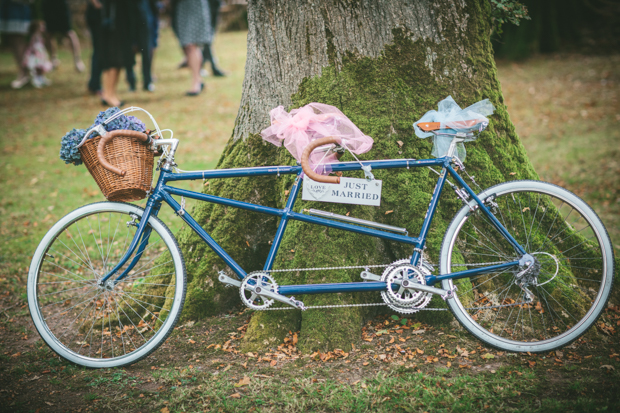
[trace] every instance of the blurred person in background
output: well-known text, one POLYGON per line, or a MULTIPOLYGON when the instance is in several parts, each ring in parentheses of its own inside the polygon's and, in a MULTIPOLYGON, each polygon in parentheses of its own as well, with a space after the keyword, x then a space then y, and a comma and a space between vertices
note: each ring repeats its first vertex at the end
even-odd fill
POLYGON ((133 59, 131 35, 132 13, 131 3, 137 0, 98 0, 101 5, 101 45, 99 63, 102 73, 102 87, 101 100, 103 105, 120 107, 124 105, 116 93, 121 69, 130 65, 133 59))
MULTIPOLYGON (((205 63, 210 63, 213 75, 218 77, 225 76, 225 72, 220 69, 217 64, 217 60, 213 52, 212 43, 213 45, 213 40, 209 43, 205 44, 203 51, 203 68, 205 63)), ((219 16, 219 10, 221 6, 221 0, 209 0, 210 12, 211 19, 212 39, 214 39, 216 32, 218 16, 219 16)))
MULTIPOLYGON (((217 64, 217 60, 214 54, 212 46, 213 39, 212 42, 205 44, 202 51, 203 55, 203 60, 201 68, 201 76, 206 77, 208 74, 204 68, 205 63, 210 63, 213 76, 225 76, 225 72, 220 69, 217 64)), ((211 29, 212 31, 211 35, 212 39, 215 37, 219 12, 221 5, 221 0, 208 0, 210 12, 211 29)), ((184 68, 188 67, 187 60, 184 60, 179 66, 179 68, 184 68)))
POLYGON ((57 46, 55 40, 59 44, 65 36, 69 39, 71 47, 75 69, 79 72, 85 71, 85 66, 81 58, 80 42, 76 33, 71 27, 71 17, 69 7, 66 0, 43 0, 41 6, 46 27, 46 46, 51 56, 53 66, 56 67, 61 63, 57 56, 57 46))
POLYGON ((29 1, 0 0, 0 32, 7 41, 10 46, 13 55, 17 70, 17 78, 11 82, 12 89, 18 89, 29 83, 29 77, 27 71, 23 65, 23 58, 27 43, 27 36, 31 21, 31 11, 29 1))
POLYGON ((208 0, 172 0, 172 25, 176 35, 184 51, 187 64, 191 71, 191 79, 190 88, 186 93, 187 96, 196 96, 200 94, 204 87, 200 74, 203 58, 201 49, 212 41, 212 34, 211 19, 208 0))
POLYGON ((100 60, 101 56, 102 41, 101 37, 102 23, 102 7, 101 0, 88 0, 87 3, 86 16, 86 20, 91 36, 92 48, 91 65, 90 78, 87 86, 90 93, 94 94, 101 95, 101 76, 102 72, 100 60))
MULTIPOLYGON (((155 89, 152 79, 151 70, 155 38, 157 34, 153 29, 155 17, 150 0, 134 0, 129 2, 132 8, 131 17, 132 17, 131 30, 132 46, 133 52, 141 55, 141 62, 143 89, 152 93, 155 89)), ((137 82, 134 70, 135 60, 132 60, 131 65, 126 68, 128 85, 131 91, 135 91, 137 82)))
POLYGON ((50 85, 51 81, 44 75, 54 69, 44 42, 45 34, 46 29, 44 21, 36 20, 31 23, 29 34, 29 42, 23 56, 23 65, 30 75, 30 81, 35 88, 41 88, 50 85))

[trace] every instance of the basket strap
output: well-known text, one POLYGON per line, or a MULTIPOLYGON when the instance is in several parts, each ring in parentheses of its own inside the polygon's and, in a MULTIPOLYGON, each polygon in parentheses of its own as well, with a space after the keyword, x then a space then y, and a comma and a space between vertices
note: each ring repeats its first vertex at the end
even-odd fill
POLYGON ((124 177, 127 172, 109 163, 105 158, 104 149, 107 143, 108 143, 117 137, 125 137, 137 139, 141 142, 146 142, 149 140, 149 136, 142 132, 126 130, 115 130, 104 134, 99 142, 97 149, 97 157, 102 167, 111 172, 124 177))

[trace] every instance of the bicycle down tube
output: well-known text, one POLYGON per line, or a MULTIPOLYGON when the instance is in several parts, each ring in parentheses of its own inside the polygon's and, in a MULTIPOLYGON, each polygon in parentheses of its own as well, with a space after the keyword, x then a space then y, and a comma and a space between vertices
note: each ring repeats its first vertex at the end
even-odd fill
MULTIPOLYGON (((370 161, 364 161, 364 165, 370 165, 372 169, 413 168, 432 166, 441 166, 442 170, 435 187, 418 237, 414 237, 295 212, 293 210, 302 182, 302 166, 275 166, 225 169, 206 171, 175 173, 165 169, 161 170, 157 183, 149 199, 133 240, 126 254, 110 273, 101 280, 103 284, 119 270, 129 259, 142 239, 140 248, 144 249, 144 243, 148 243, 148 234, 144 234, 146 223, 151 215, 157 215, 162 201, 166 202, 236 274, 241 280, 248 275, 228 254, 194 219, 173 197, 173 195, 233 207, 280 217, 278 227, 263 269, 266 273, 271 270, 289 220, 295 220, 408 244, 414 247, 410 263, 415 266, 419 262, 436 208, 448 174, 454 178, 467 192, 480 209, 502 235, 519 253, 524 254, 524 249, 508 232, 472 190, 450 165, 451 157, 421 160, 409 159, 370 161), (297 175, 284 208, 279 209, 168 186, 168 182, 205 179, 266 176, 281 175, 297 175)), ((386 289, 386 282, 359 282, 279 286, 282 295, 352 292, 382 291, 386 289)), ((426 276, 426 284, 431 285, 446 279, 458 279, 501 270, 520 265, 518 260, 506 263, 435 276, 431 275, 426 276)), ((331 165, 333 172, 361 170, 360 164, 356 162, 343 162, 331 165)), ((135 257, 131 264, 114 281, 121 281, 131 270, 136 261, 135 257)))

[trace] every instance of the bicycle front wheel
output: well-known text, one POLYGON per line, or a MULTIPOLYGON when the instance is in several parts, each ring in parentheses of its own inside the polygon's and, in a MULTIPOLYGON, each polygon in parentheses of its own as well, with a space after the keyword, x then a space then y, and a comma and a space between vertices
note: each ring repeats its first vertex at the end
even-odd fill
MULTIPOLYGON (((485 343, 499 349, 518 352, 543 352, 562 347, 577 339, 591 327, 605 307, 613 285, 614 259, 611 241, 600 219, 586 203, 574 194, 556 185, 538 181, 513 181, 491 187, 478 195, 491 209, 498 220, 535 261, 531 271, 514 268, 457 280, 443 281, 443 289, 457 288, 455 298, 447 300, 450 308, 459 322, 470 332, 485 343)), ((470 207, 465 205, 456 215, 445 234, 440 255, 440 269, 442 274, 520 260, 520 256, 480 210, 471 213, 470 207)), ((470 206, 476 206, 472 200, 470 206)))
POLYGON ((30 267, 27 286, 29 307, 35 327, 48 346, 63 358, 80 365, 93 368, 106 368, 127 365, 141 360, 162 344, 172 331, 181 313, 186 291, 184 261, 174 236, 158 218, 150 217, 143 237, 140 242, 143 248, 137 248, 115 277, 121 274, 132 261, 138 261, 127 276, 112 287, 98 285, 98 281, 106 275, 122 258, 133 238, 144 211, 131 204, 103 202, 82 207, 68 214, 54 225, 45 236, 36 250, 30 267))

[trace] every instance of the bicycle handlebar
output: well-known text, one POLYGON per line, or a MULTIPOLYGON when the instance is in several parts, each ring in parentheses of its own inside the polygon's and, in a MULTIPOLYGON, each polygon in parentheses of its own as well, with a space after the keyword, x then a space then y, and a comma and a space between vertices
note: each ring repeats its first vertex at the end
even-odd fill
POLYGON ((302 154, 301 159, 301 165, 304 172, 309 178, 317 182, 337 184, 341 183, 340 182, 340 177, 336 176, 327 176, 321 175, 312 170, 309 163, 309 157, 313 150, 320 146, 328 144, 335 144, 340 145, 341 141, 341 138, 333 137, 325 137, 313 141, 305 148, 302 154))
POLYGON ((116 131, 107 132, 102 136, 97 148, 97 157, 102 167, 111 172, 124 177, 127 172, 109 163, 105 158, 104 148, 110 141, 119 136, 134 138, 142 142, 146 142, 149 140, 149 136, 142 132, 126 130, 114 130, 116 131))

